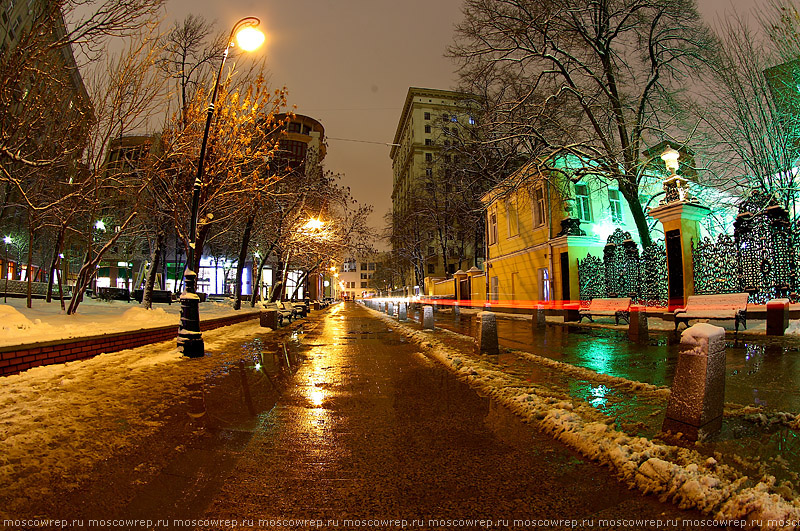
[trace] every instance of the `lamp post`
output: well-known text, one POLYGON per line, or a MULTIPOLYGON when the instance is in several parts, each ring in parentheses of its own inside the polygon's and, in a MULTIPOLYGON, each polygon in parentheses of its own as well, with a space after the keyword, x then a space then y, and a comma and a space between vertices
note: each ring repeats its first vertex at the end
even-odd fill
POLYGON ((198 162, 196 177, 193 187, 189 235, 190 240, 184 277, 184 290, 181 296, 181 316, 177 342, 179 350, 187 357, 202 357, 204 353, 204 344, 199 324, 199 298, 196 292, 197 272, 193 271, 194 264, 198 213, 205 155, 214 109, 224 65, 235 38, 239 47, 246 51, 254 51, 264 42, 264 34, 257 29, 260 19, 253 17, 247 17, 240 20, 234 25, 228 40, 214 84, 208 109, 198 162))
POLYGON ((9 244, 11 244, 13 240, 10 236, 5 236, 3 240, 5 244, 5 255, 3 263, 5 271, 5 276, 4 299, 4 303, 8 302, 7 301, 8 276, 9 275, 8 258, 8 248, 9 244))

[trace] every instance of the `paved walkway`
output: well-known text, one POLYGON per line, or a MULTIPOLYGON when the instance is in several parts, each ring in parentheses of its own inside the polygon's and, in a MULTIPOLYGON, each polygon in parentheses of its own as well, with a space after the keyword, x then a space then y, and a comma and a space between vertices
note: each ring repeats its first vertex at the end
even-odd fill
POLYGON ((683 519, 702 519, 699 513, 682 511, 621 487, 607 470, 584 460, 471 390, 360 306, 350 303, 332 308, 321 325, 305 334, 303 342, 311 348, 295 377, 296 385, 279 399, 275 407, 262 416, 252 438, 208 508, 198 529, 229 529, 213 522, 229 518, 241 527, 265 529, 358 528, 397 529, 404 527, 446 529, 493 529, 574 529, 584 520, 596 529, 704 529, 698 525, 672 525, 683 519), (648 525, 642 520, 661 520, 661 525, 648 525), (626 520, 614 524, 602 520, 626 520))

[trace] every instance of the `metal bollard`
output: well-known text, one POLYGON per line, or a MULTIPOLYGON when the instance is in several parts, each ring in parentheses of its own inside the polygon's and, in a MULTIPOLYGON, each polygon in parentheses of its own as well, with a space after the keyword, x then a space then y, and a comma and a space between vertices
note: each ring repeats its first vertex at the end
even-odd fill
POLYGON ((434 318, 433 307, 429 305, 423 306, 423 329, 428 330, 435 330, 434 318))
POLYGON ((392 302, 388 302, 387 305, 387 314, 390 316, 394 316, 394 303, 392 302))
POLYGON ((456 319, 459 319, 460 317, 460 306, 458 302, 455 302, 453 306, 453 313, 456 319))
POLYGON ((681 350, 665 418, 662 429, 675 433, 682 432, 688 439, 695 440, 717 432, 721 429, 725 391, 725 329, 706 323, 698 323, 683 331, 681 338, 681 350))
POLYGON ((485 311, 479 313, 477 317, 478 322, 476 342, 479 354, 495 355, 499 355, 499 350, 496 317, 494 313, 485 311))
POLYGON ((407 320, 407 303, 405 302, 400 302, 398 306, 398 320, 402 322, 407 320))

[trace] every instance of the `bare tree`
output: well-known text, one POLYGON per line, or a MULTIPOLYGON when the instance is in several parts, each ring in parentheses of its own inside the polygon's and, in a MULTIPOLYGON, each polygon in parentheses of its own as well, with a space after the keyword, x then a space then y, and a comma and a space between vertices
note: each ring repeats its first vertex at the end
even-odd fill
POLYGON ((494 133, 487 140, 515 140, 517 154, 538 162, 543 171, 576 180, 586 175, 596 175, 616 185, 629 205, 643 246, 651 241, 638 193, 650 162, 642 150, 663 140, 672 127, 665 111, 677 95, 680 83, 711 42, 691 0, 466 0, 463 21, 458 25, 456 41, 448 53, 458 61, 462 89, 485 97, 490 111, 482 123, 494 133))
POLYGON ((797 96, 800 44, 796 34, 800 29, 800 16, 796 2, 792 0, 777 0, 760 12, 756 26, 742 18, 729 19, 718 29, 719 45, 708 57, 709 72, 706 89, 698 94, 697 111, 704 121, 708 137, 702 153, 709 171, 708 181, 716 187, 730 191, 736 196, 753 192, 772 197, 796 218, 798 193, 796 169, 800 148, 800 101, 797 96))

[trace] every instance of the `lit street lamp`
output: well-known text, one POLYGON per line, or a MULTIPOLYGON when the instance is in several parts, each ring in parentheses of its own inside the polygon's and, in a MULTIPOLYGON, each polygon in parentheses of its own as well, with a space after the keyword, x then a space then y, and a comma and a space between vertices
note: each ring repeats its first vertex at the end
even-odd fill
POLYGON ((193 271, 197 228, 197 221, 205 155, 214 109, 224 65, 235 38, 237 46, 246 51, 254 51, 264 42, 264 34, 256 28, 261 21, 254 17, 247 17, 240 20, 234 25, 226 46, 213 88, 211 99, 207 112, 207 117, 198 162, 196 177, 193 187, 189 235, 190 239, 184 281, 184 291, 181 295, 181 321, 177 341, 179 350, 187 357, 202 357, 204 353, 204 344, 199 324, 199 298, 196 292, 197 272, 193 271))

